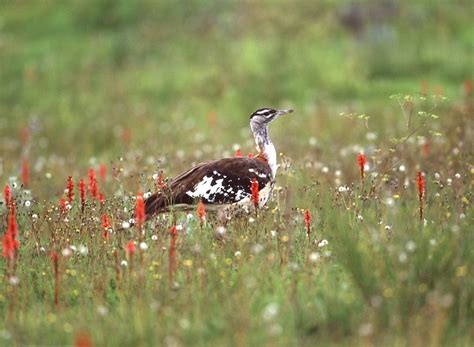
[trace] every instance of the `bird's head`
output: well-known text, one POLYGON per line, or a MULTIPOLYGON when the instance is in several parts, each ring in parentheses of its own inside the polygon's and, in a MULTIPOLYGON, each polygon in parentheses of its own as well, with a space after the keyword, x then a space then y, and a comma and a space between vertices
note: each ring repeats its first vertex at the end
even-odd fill
POLYGON ((270 123, 281 116, 293 112, 293 109, 279 110, 268 108, 261 108, 252 113, 250 117, 250 123, 253 131, 258 128, 267 126, 270 123))

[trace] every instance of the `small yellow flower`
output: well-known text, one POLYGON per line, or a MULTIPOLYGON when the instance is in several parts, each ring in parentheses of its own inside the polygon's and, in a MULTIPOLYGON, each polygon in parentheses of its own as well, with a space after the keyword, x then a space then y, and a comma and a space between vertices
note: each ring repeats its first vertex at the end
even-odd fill
POLYGON ((456 277, 463 277, 467 275, 467 266, 465 265, 461 266, 460 266, 456 268, 456 277))
POLYGON ((194 262, 190 259, 186 259, 183 261, 183 265, 186 267, 192 267, 193 263, 194 262))

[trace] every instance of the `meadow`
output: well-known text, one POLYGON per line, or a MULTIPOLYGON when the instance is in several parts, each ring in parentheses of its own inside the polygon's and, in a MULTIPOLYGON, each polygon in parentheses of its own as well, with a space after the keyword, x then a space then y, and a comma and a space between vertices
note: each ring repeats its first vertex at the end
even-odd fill
POLYGON ((474 162, 473 10, 470 1, 220 1, 23 1, 0 2, 0 188, 0 234, 3 242, 0 263, 0 346, 42 345, 105 346, 470 346, 474 344, 473 208, 474 162), (293 108, 296 112, 271 124, 270 132, 278 152, 280 165, 272 198, 268 205, 223 223, 209 211, 198 209, 162 214, 144 224, 142 230, 130 224, 141 196, 163 188, 172 177, 202 161, 256 152, 248 124, 249 115, 259 107, 293 108))

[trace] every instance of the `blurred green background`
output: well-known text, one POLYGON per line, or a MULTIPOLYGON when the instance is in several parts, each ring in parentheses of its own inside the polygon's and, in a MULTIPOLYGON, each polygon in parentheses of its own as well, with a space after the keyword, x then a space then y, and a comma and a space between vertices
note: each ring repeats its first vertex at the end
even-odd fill
MULTIPOLYGON (((473 6, 471 0, 367 1, 167 1, 90 0, 72 1, 22 1, 1 1, 0 9, 0 150, 17 154, 21 147, 10 142, 25 125, 43 136, 39 150, 48 150, 82 159, 92 155, 108 158, 117 155, 124 138, 147 153, 175 151, 177 142, 185 148, 195 143, 192 135, 196 130, 212 145, 220 144, 226 147, 243 140, 236 134, 248 139, 247 126, 248 115, 257 108, 266 106, 279 107, 290 106, 296 109, 297 115, 285 125, 275 126, 275 133, 290 152, 307 143, 307 136, 315 136, 322 141, 343 143, 347 141, 346 125, 340 124, 338 114, 342 112, 366 113, 372 116, 371 125, 383 136, 386 129, 395 129, 401 124, 399 108, 388 97, 396 93, 441 93, 449 98, 462 96, 462 82, 473 76, 473 6)), ((355 128, 352 140, 363 137, 355 128)))

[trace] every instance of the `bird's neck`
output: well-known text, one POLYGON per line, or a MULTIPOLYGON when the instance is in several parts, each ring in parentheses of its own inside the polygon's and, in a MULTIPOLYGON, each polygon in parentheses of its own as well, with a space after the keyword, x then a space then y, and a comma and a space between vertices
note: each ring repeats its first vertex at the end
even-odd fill
POLYGON ((269 136, 268 132, 268 128, 265 126, 258 126, 256 127, 252 126, 252 129, 255 140, 256 146, 258 153, 257 157, 265 160, 271 168, 273 179, 275 178, 277 169, 277 159, 276 150, 269 136))

